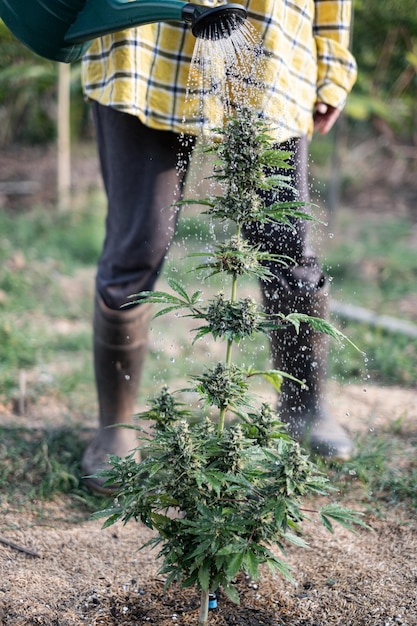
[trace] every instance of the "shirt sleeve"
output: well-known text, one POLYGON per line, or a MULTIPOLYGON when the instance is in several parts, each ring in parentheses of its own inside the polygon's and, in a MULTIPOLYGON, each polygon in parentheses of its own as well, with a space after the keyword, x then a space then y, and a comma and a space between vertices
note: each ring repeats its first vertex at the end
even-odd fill
POLYGON ((313 30, 317 52, 317 99, 337 108, 342 108, 350 91, 355 83, 357 72, 356 62, 349 49, 352 9, 352 0, 315 0, 315 14, 313 30))

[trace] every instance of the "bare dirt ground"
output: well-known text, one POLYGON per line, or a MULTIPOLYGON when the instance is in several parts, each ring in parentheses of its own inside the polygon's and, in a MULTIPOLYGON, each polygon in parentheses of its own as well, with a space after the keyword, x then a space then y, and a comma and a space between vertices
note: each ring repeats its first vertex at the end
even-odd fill
MULTIPOLYGON (((198 598, 193 592, 172 588, 165 593, 154 553, 147 549, 139 552, 138 547, 151 537, 150 531, 141 525, 116 526, 102 531, 100 521, 81 518, 69 510, 66 502, 35 503, 26 511, 10 504, 4 507, 0 495, 0 533, 19 546, 34 551, 32 555, 0 543, 0 624, 16 626, 87 626, 189 625, 197 623, 198 598)), ((303 527, 310 546, 309 551, 289 546, 286 558, 294 570, 294 586, 265 570, 257 583, 242 579, 235 581, 241 593, 241 605, 237 607, 221 597, 218 609, 210 613, 210 624, 214 626, 291 626, 417 626, 417 520, 401 508, 383 513, 366 510, 366 519, 374 532, 362 530, 355 535, 338 527, 332 536, 313 520, 303 527)), ((331 384, 332 408, 353 435, 385 428, 400 419, 402 431, 415 437, 417 426, 417 395, 415 390, 356 385, 344 386, 331 384)), ((46 415, 57 425, 68 422, 66 407, 44 400, 35 412, 23 417, 14 414, 9 407, 0 407, 0 424, 38 425, 46 415)), ((97 168, 89 162, 89 166, 77 168, 76 179, 92 185, 97 181, 97 168)), ((363 509, 363 501, 355 497, 355 480, 353 476, 349 506, 363 509)), ((50 168, 38 157, 35 170, 50 177, 50 168)), ((33 167, 25 171, 22 159, 18 177, 33 179, 33 167)), ((48 177, 45 187, 53 200, 52 183, 48 177)), ((85 426, 94 429, 92 421, 85 426)))
MULTIPOLYGON (((71 626, 81 624, 95 626, 155 624, 161 626, 175 623, 184 626, 198 623, 198 598, 194 592, 171 588, 165 593, 155 553, 147 549, 139 552, 138 548, 151 537, 151 532, 142 525, 134 524, 102 530, 100 521, 81 518, 68 509, 67 503, 55 500, 38 507, 36 502, 27 510, 9 505, 1 510, 3 533, 10 541, 35 553, 30 555, 0 543, 0 624, 15 625, 71 626)), ((221 626, 232 624, 252 626, 296 625, 301 626, 384 626, 395 624, 410 626, 417 624, 417 524, 415 518, 399 510, 386 515, 366 511, 366 520, 374 531, 360 530, 356 535, 338 527, 333 535, 312 521, 303 526, 310 550, 289 546, 286 558, 293 569, 296 584, 292 585, 265 569, 260 580, 255 583, 240 578, 237 583, 241 596, 241 606, 237 607, 221 597, 218 609, 210 613, 210 624, 221 626)), ((368 387, 331 385, 330 392, 334 406, 344 415, 344 423, 354 433, 384 428, 395 419, 401 418, 403 431, 415 434, 417 419, 417 399, 414 391, 368 387)), ((0 415, 0 423, 23 423, 23 419, 4 411, 0 415)), ((356 500, 353 479, 349 505, 362 510, 363 504, 356 500)))

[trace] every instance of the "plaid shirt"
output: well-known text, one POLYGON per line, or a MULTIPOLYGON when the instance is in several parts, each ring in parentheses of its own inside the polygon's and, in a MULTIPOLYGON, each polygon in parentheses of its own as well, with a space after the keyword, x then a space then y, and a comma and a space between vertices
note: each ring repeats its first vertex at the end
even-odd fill
MULTIPOLYGON (((351 0, 245 0, 249 20, 261 38, 266 58, 264 68, 265 95, 262 113, 277 127, 276 138, 280 141, 303 135, 312 135, 312 112, 317 99, 341 109, 356 78, 356 63, 348 49, 351 17, 351 0)), ((201 130, 196 112, 190 112, 186 97, 190 66, 196 40, 186 24, 169 22, 147 25, 105 36, 94 41, 83 59, 83 81, 85 94, 88 98, 136 116, 146 125, 158 129, 197 134, 201 130)), ((203 0, 200 4, 215 6, 224 3, 216 0, 203 0)))

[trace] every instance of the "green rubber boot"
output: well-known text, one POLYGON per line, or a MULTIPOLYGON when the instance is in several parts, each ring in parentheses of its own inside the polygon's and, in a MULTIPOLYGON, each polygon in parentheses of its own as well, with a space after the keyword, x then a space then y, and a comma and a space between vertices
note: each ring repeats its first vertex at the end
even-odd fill
POLYGON ((99 427, 96 435, 85 451, 81 464, 86 483, 91 490, 102 493, 111 493, 113 489, 103 486, 105 478, 90 476, 108 468, 108 458, 109 454, 125 457, 137 446, 135 430, 115 426, 132 423, 143 364, 147 350, 147 342, 151 311, 151 304, 145 304, 119 311, 109 309, 100 298, 96 297, 94 313, 93 334, 94 365, 99 409, 99 427))
MULTIPOLYGON (((328 351, 328 336, 313 330, 307 323, 301 323, 298 334, 292 325, 271 333, 271 347, 274 367, 303 381, 304 386, 285 378, 282 384, 278 409, 279 417, 286 424, 292 437, 315 453, 325 458, 329 457, 346 460, 350 458, 353 450, 352 442, 347 433, 336 421, 325 405, 325 397, 328 351)), ((264 286, 263 294, 266 313, 272 314, 281 313, 285 315, 296 312, 324 319, 328 319, 328 281, 314 260, 307 260, 304 265, 298 266, 264 286)))

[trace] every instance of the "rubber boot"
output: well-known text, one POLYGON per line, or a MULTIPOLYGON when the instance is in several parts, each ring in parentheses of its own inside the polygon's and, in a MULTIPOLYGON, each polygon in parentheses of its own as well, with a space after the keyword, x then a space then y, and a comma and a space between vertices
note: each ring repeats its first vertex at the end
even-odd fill
MULTIPOLYGON (((320 332, 314 331, 308 323, 301 323, 298 334, 292 324, 271 333, 271 347, 274 367, 303 381, 303 386, 284 377, 282 384, 278 409, 280 420, 287 424, 290 435, 312 451, 325 458, 329 457, 346 460, 350 458, 352 451, 352 443, 346 431, 338 424, 325 405, 325 393, 328 355, 328 336, 320 332)), ((265 310, 271 314, 281 313, 285 315, 296 312, 324 319, 328 319, 328 281, 314 260, 306 260, 304 264, 289 270, 266 285, 263 291, 265 310)))
POLYGON ((103 487, 106 478, 90 477, 108 467, 108 458, 110 454, 125 457, 137 446, 135 431, 118 425, 132 424, 138 389, 147 348, 148 332, 151 314, 151 304, 145 304, 123 310, 113 310, 107 307, 100 297, 96 297, 94 310, 93 333, 94 366, 98 399, 99 415, 99 426, 95 438, 86 449, 82 459, 82 470, 86 483, 91 490, 103 493, 112 493, 112 489, 103 487))

